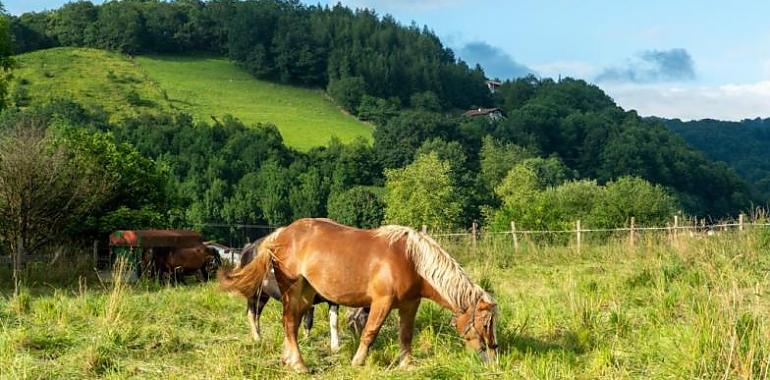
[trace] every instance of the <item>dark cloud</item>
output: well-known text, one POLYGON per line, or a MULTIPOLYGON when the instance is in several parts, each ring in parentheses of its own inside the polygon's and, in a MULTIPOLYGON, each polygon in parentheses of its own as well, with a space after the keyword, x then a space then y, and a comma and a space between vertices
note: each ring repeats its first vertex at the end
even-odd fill
POLYGON ((480 64, 488 77, 493 78, 507 79, 521 77, 535 73, 535 71, 517 62, 509 55, 501 49, 490 45, 484 42, 471 42, 459 49, 459 56, 470 65, 480 64))
POLYGON ((607 68, 596 77, 596 82, 631 82, 642 83, 665 82, 693 80, 695 77, 694 61, 686 49, 679 48, 667 50, 647 50, 638 54, 633 58, 628 60, 627 65, 620 67, 613 67, 607 68))

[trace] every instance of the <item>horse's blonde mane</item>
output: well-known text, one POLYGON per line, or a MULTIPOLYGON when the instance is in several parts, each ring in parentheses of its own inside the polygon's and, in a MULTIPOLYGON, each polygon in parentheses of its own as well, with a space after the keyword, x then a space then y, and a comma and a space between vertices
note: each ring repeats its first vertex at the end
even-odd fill
POLYGON ((457 261, 441 248, 438 243, 426 234, 420 233, 409 227, 393 225, 377 228, 376 235, 387 239, 391 245, 404 238, 406 251, 414 263, 417 273, 422 277, 449 303, 459 311, 464 311, 473 306, 482 298, 491 302, 491 297, 479 286, 473 283, 457 261))

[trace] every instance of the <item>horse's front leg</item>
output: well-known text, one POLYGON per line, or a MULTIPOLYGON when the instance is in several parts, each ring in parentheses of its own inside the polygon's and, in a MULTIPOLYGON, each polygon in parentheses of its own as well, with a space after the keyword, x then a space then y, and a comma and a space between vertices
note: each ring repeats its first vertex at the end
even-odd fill
POLYGON ((331 350, 334 354, 340 350, 340 345, 338 329, 338 319, 339 305, 335 304, 329 303, 329 314, 330 336, 331 334, 330 341, 331 350))
POLYGON ((360 339, 359 347, 352 361, 352 366, 358 366, 363 365, 368 354, 368 350, 376 337, 382 325, 390 311, 393 301, 392 297, 382 297, 384 298, 374 299, 370 307, 370 313, 360 339))
POLYGON ((401 356, 399 366, 403 368, 411 365, 412 359, 412 340, 414 331, 414 323, 417 311, 421 300, 419 298, 412 303, 402 304, 399 309, 399 336, 401 356))

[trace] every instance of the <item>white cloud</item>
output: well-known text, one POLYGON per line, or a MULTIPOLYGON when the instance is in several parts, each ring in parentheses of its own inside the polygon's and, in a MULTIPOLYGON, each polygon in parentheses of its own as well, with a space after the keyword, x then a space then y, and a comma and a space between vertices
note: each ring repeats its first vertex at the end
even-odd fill
POLYGON ((552 62, 530 65, 534 69, 543 77, 559 78, 559 76, 564 77, 580 78, 582 79, 595 77, 599 73, 601 69, 594 65, 585 62, 577 61, 565 61, 561 62, 552 62))
POLYGON ((770 117, 770 80, 747 84, 729 84, 718 86, 674 86, 662 84, 631 84, 603 85, 602 88, 622 107, 627 110, 634 109, 642 116, 656 116, 688 120, 708 118, 726 120, 738 120, 760 117, 770 117))

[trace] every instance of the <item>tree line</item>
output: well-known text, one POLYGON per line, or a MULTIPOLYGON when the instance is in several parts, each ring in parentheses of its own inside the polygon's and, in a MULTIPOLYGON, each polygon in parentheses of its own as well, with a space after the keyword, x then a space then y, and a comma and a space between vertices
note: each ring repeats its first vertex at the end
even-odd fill
POLYGON ((677 119, 669 120, 659 119, 672 131, 681 136, 692 146, 702 151, 711 159, 727 163, 752 184, 760 194, 760 198, 766 202, 770 199, 770 145, 770 119, 762 119, 758 118, 744 120, 737 122, 708 119, 684 122, 677 119))
POLYGON ((10 23, 11 36, 18 53, 59 46, 91 47, 117 51, 129 54, 198 52, 226 56, 259 78, 297 85, 326 88, 350 111, 356 111, 363 98, 368 102, 384 102, 390 104, 408 104, 413 95, 428 92, 435 95, 444 109, 488 105, 489 98, 481 68, 469 66, 460 60, 427 28, 400 25, 390 16, 381 17, 371 10, 352 10, 343 6, 307 6, 295 0, 270 0, 248 1, 218 0, 209 1, 191 0, 162 1, 146 0, 142 1, 111 1, 97 6, 87 0, 69 3, 56 10, 12 17, 10 23))
MULTIPOLYGON (((511 219, 522 229, 561 229, 566 221, 585 220, 588 227, 614 227, 634 216, 638 224, 658 224, 675 212, 720 217, 747 208, 758 199, 753 189, 725 164, 713 162, 655 119, 645 119, 616 105, 601 89, 582 80, 527 77, 505 81, 494 95, 484 87, 482 69, 466 67, 427 30, 403 26, 371 12, 266 0, 241 2, 124 1, 95 6, 88 2, 71 3, 56 11, 21 15, 8 23, 18 48, 33 49, 62 45, 109 48, 131 53, 197 51, 227 55, 259 77, 303 85, 324 86, 337 102, 376 125, 373 144, 362 140, 346 144, 333 139, 328 145, 301 152, 285 146, 277 129, 270 124, 246 125, 231 116, 211 123, 178 113, 144 114, 115 122, 102 112, 90 112, 66 99, 35 107, 11 106, 0 114, 0 139, 9 151, 23 143, 41 144, 39 162, 60 162, 98 184, 99 196, 61 221, 63 234, 74 239, 91 239, 117 229, 198 225, 207 237, 223 239, 234 232, 210 227, 207 223, 284 225, 297 218, 326 216, 362 228, 391 223, 447 229, 462 228, 474 220, 491 229, 507 229, 511 219), (455 109, 483 104, 501 108, 505 118, 465 117, 455 109), (300 57, 280 58, 285 37, 295 44, 290 51, 319 59, 318 69, 292 67, 300 57), (30 141, 21 131, 31 129, 38 131, 30 141), (397 61, 406 68, 394 70, 397 61)), ((0 223, 15 223, 10 201, 1 198, 0 223)), ((76 190, 79 176, 62 176, 62 188, 76 190)), ((2 246, 12 249, 16 237, 2 233, 2 246)), ((14 176, 0 171, 0 187, 14 176)))

